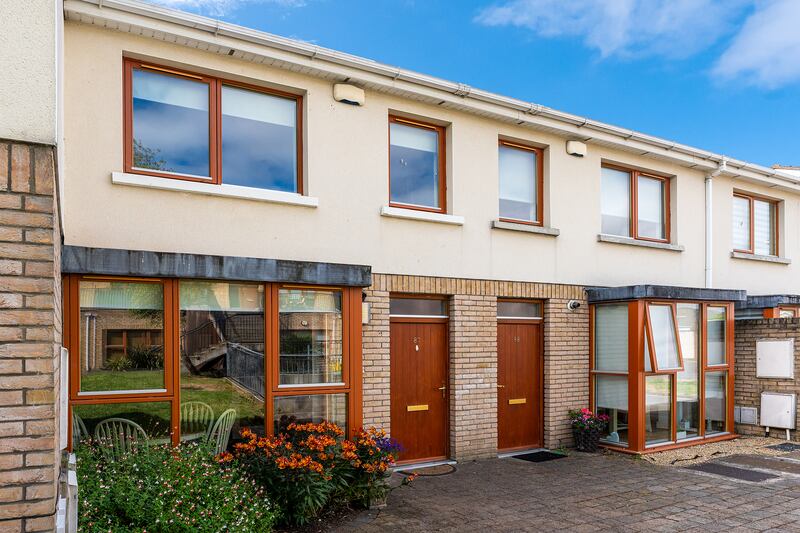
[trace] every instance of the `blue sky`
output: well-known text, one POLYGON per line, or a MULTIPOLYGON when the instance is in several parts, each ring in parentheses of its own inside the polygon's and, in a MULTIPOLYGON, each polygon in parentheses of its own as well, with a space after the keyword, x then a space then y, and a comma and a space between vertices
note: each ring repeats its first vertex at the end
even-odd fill
POLYGON ((150 0, 166 5, 362 56, 658 136, 763 165, 800 163, 800 0, 406 0, 150 0))

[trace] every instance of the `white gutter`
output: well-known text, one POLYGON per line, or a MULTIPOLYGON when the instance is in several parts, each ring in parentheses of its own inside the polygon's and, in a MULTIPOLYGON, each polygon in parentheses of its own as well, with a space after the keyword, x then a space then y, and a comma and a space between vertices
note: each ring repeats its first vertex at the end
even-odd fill
MULTIPOLYGON (((250 54, 276 59, 285 64, 309 68, 355 82, 369 83, 405 91, 457 105, 468 111, 514 118, 518 124, 555 130, 563 137, 598 142, 645 155, 655 155, 698 170, 713 170, 723 162, 722 155, 563 112, 540 105, 488 92, 462 84, 402 69, 350 54, 224 22, 135 0, 65 0, 65 17, 98 25, 172 42, 185 43, 191 32, 204 32, 201 42, 225 48, 224 53, 234 53, 245 50, 250 54), (165 30, 158 22, 174 25, 174 29, 165 30), (145 32, 138 31, 131 26, 142 28, 145 32)), ((800 193, 800 177, 778 170, 733 159, 727 159, 726 174, 760 182, 768 186, 781 186, 800 193)), ((196 33, 191 38, 201 40, 196 33)))
POLYGON ((706 175, 705 180, 705 288, 713 288, 713 187, 713 179, 726 171, 727 165, 727 159, 724 155, 716 170, 706 175))

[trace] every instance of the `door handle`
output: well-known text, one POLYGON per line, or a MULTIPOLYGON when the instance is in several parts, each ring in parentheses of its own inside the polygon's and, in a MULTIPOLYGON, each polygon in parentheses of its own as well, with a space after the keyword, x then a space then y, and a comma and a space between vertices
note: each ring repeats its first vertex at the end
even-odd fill
POLYGON ((505 388, 505 385, 497 384, 497 388, 505 388))
POLYGON ((444 399, 446 398, 446 394, 445 392, 447 387, 448 386, 444 385, 436 389, 440 391, 441 391, 442 397, 444 399))

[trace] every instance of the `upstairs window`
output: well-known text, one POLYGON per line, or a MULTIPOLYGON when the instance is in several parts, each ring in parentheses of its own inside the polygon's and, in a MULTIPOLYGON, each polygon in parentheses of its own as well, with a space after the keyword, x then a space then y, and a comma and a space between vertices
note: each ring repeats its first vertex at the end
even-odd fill
POLYGON ((516 144, 501 140, 499 144, 499 212, 501 220, 539 225, 542 225, 542 153, 541 149, 516 144))
POLYGON ((133 61, 125 61, 125 171, 129 172, 218 184, 222 183, 297 193, 302 193, 300 111, 302 97, 133 61))
POLYGON ((603 165, 601 172, 601 230, 603 234, 627 237, 643 240, 662 242, 669 242, 669 182, 667 178, 643 173, 639 171, 603 165))
POLYGON ((389 116, 390 205, 437 212, 446 212, 445 180, 445 132, 443 127, 397 117, 389 116))
POLYGON ((735 193, 733 198, 732 215, 732 234, 733 250, 752 254, 778 256, 777 237, 777 202, 740 193, 735 193))

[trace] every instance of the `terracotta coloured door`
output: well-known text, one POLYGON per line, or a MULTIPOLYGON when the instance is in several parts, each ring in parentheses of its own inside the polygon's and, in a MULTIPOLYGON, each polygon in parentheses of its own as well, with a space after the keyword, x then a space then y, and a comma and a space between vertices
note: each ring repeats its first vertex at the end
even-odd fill
POLYGON ((511 449, 541 447, 542 443, 542 353, 541 324, 525 323, 510 323, 498 322, 498 449, 511 449))
POLYGON ((448 385, 447 380, 447 368, 448 354, 446 321, 433 322, 403 321, 392 319, 390 337, 391 364, 390 368, 391 404, 391 436, 401 444, 400 461, 421 461, 447 458, 448 385))

